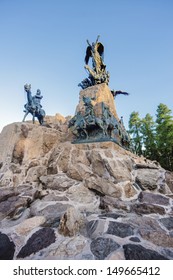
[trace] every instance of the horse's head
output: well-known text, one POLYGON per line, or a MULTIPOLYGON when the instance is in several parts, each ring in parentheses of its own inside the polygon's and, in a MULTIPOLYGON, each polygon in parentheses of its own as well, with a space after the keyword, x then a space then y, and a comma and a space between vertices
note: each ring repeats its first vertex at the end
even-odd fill
POLYGON ((75 125, 76 120, 76 116, 75 116, 69 120, 68 125, 69 128, 75 125))
POLYGON ((25 84, 24 86, 24 90, 27 92, 31 90, 31 84, 25 84))

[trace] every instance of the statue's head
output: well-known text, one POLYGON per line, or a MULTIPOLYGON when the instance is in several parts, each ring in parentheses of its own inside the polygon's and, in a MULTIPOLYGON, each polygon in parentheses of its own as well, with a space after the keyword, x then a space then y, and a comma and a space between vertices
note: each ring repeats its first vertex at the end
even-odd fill
POLYGON ((39 96, 41 95, 41 90, 39 89, 37 89, 36 95, 39 96))
POLYGON ((24 90, 27 91, 31 90, 31 84, 25 84, 24 86, 24 90))

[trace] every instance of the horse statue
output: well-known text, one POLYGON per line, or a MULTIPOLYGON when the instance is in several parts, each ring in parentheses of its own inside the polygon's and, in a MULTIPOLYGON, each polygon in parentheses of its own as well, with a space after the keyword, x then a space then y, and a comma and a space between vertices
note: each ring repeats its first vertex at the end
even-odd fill
POLYGON ((44 122, 44 118, 46 114, 44 110, 42 108, 42 104, 41 106, 40 102, 43 96, 41 96, 41 92, 38 88, 36 95, 34 96, 32 96, 31 89, 31 84, 25 84, 24 87, 24 89, 27 94, 27 100, 28 102, 24 105, 25 111, 24 109, 25 114, 23 119, 22 121, 24 122, 26 117, 29 113, 32 114, 33 117, 32 118, 33 123, 35 123, 35 117, 37 118, 41 126, 44 122))
POLYGON ((86 124, 85 120, 83 116, 79 111, 69 122, 68 126, 71 130, 73 134, 78 138, 76 139, 88 139, 88 134, 86 128, 86 124))
POLYGON ((107 131, 105 130, 105 126, 103 121, 102 119, 95 116, 94 109, 92 102, 92 98, 83 96, 83 100, 85 108, 85 112, 84 115, 79 111, 69 122, 68 126, 74 135, 76 136, 77 140, 93 140, 98 137, 98 133, 101 138, 105 137, 106 134, 107 136, 107 131))
POLYGON ((103 121, 99 118, 95 117, 90 117, 92 116, 87 117, 82 115, 81 112, 78 112, 69 122, 68 126, 75 137, 76 135, 77 140, 81 140, 96 139, 94 138, 98 135, 94 135, 97 129, 103 138, 106 134, 103 121))

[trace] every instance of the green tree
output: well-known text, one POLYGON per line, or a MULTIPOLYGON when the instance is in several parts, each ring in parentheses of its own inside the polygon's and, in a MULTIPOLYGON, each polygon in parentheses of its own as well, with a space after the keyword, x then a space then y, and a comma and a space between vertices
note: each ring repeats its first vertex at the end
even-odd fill
POLYGON ((158 154, 158 160, 162 166, 166 169, 173 170, 173 118, 171 115, 171 110, 165 105, 161 103, 157 108, 156 121, 157 126, 156 127, 156 138, 158 154))
POLYGON ((150 114, 146 114, 145 118, 142 119, 141 124, 141 130, 140 130, 142 135, 143 153, 144 156, 152 160, 156 160, 157 158, 156 138, 156 125, 154 121, 152 116, 150 114))
POLYGON ((139 117, 139 113, 134 111, 134 112, 131 113, 129 121, 129 134, 131 135, 132 139, 132 144, 136 153, 139 155, 143 154, 142 153, 142 144, 141 127, 141 119, 139 117))

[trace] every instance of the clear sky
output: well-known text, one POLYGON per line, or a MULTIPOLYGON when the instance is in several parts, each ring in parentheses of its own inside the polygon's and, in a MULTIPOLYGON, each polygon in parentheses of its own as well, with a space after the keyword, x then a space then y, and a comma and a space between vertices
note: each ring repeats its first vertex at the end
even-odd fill
MULTIPOLYGON (((173 0, 58 0, 0 0, 0 132, 2 127, 10 123, 23 120, 23 106, 26 102, 26 97, 23 87, 25 83, 32 83, 32 93, 35 94, 37 89, 41 89, 43 97, 42 102, 43 107, 48 115, 59 113, 65 116, 74 114, 79 97, 79 90, 78 83, 88 76, 84 68, 84 58, 87 45, 86 38, 91 42, 95 41, 98 34, 105 48, 104 61, 110 74, 109 88, 116 90, 121 90, 129 92, 131 96, 117 96, 115 101, 119 117, 123 115, 126 128, 131 111, 139 111, 142 118, 148 113, 154 116, 159 103, 165 103, 173 112, 173 0)), ((27 119, 32 119, 29 115, 27 119)))

